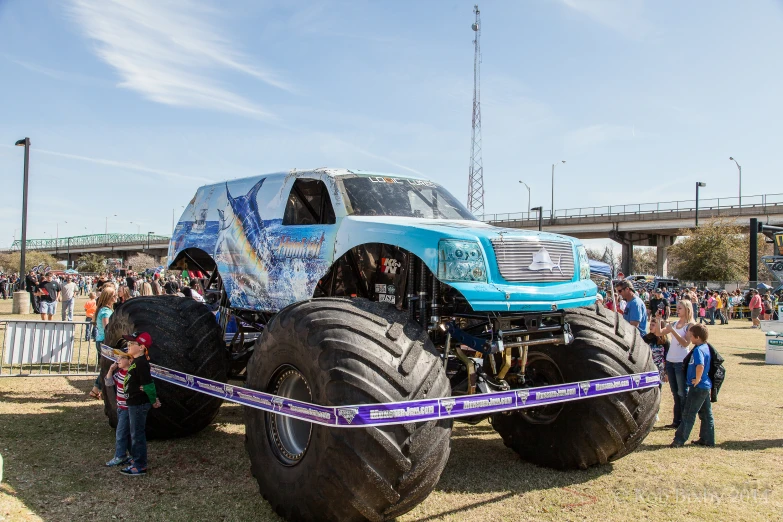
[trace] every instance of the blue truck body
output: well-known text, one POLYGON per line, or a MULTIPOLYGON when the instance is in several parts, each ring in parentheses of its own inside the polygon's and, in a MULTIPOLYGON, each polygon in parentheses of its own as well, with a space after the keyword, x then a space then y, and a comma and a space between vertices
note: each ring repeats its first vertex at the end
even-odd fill
POLYGON ((578 240, 561 235, 527 230, 498 228, 476 220, 456 209, 462 219, 388 215, 362 215, 343 184, 343 179, 362 178, 377 184, 397 185, 408 190, 437 190, 441 198, 454 198, 433 183, 418 177, 339 169, 319 169, 262 175, 201 187, 186 208, 173 233, 168 255, 171 265, 189 248, 202 251, 213 259, 221 277, 232 307, 274 313, 291 304, 312 298, 317 284, 329 271, 334 262, 354 247, 370 243, 392 245, 413 253, 435 274, 443 273, 447 256, 454 252, 460 257, 465 245, 477 260, 468 267, 483 267, 475 270, 473 280, 441 280, 463 295, 475 312, 536 312, 585 306, 595 302, 596 287, 589 277, 589 264, 584 249, 578 240), (296 180, 318 180, 323 182, 334 212, 332 224, 284 224, 290 194, 296 180), (501 267, 514 274, 514 279, 504 275, 501 267), (552 249, 554 244, 559 256, 552 249))

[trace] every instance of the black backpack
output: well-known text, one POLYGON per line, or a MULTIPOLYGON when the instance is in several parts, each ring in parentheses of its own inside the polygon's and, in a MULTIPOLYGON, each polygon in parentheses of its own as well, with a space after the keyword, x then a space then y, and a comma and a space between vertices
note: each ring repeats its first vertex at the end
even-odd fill
MULTIPOLYGON (((717 402, 719 391, 725 379, 726 371, 725 367, 723 365, 724 359, 711 344, 707 343, 710 353, 710 367, 708 370, 708 375, 712 383, 710 398, 710 402, 717 402)), ((687 373, 688 366, 692 357, 693 349, 686 356, 683 361, 683 371, 687 373)))

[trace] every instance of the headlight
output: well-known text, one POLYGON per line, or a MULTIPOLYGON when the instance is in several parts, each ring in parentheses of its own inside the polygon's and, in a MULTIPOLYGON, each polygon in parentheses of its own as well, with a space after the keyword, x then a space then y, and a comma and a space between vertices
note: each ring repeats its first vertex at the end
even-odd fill
POLYGON ((449 240, 440 240, 439 247, 438 279, 443 282, 487 282, 486 268, 481 248, 477 242, 471 241, 449 240))
POLYGON ((590 278, 590 268, 589 259, 586 252, 586 248, 580 245, 577 248, 579 263, 580 276, 580 280, 585 280, 590 278))

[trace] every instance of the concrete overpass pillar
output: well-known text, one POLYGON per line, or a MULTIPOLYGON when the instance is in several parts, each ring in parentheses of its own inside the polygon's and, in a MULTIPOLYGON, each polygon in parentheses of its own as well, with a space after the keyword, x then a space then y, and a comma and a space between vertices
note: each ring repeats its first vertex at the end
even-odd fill
POLYGON ((655 241, 657 258, 656 269, 656 275, 668 276, 668 255, 667 251, 668 247, 672 245, 675 239, 676 238, 671 236, 657 235, 655 241))
POLYGON ((633 264, 633 239, 630 234, 614 230, 609 233, 611 239, 621 244, 621 265, 620 269, 625 276, 632 274, 633 264))
POLYGON ((622 262, 621 264, 623 273, 627 276, 632 274, 633 266, 633 243, 625 241, 621 243, 622 247, 622 262))

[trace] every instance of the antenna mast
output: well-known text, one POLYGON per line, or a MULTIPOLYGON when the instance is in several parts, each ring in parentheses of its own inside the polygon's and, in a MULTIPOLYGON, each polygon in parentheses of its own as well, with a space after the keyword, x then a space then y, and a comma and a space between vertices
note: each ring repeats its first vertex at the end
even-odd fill
POLYGON ((484 207, 483 167, 482 150, 480 94, 480 68, 481 58, 480 43, 481 25, 479 7, 474 5, 475 20, 471 27, 475 34, 474 45, 474 82, 472 116, 472 129, 471 152, 469 172, 468 208, 472 213, 477 214, 483 213, 484 207))

